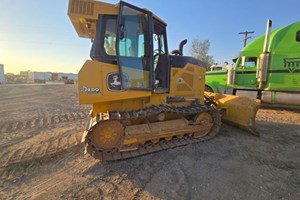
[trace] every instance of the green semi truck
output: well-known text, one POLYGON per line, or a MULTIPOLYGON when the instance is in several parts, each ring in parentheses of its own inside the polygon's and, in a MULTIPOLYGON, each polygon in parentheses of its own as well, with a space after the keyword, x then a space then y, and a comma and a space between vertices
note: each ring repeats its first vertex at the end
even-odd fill
POLYGON ((300 21, 271 31, 272 20, 268 20, 267 23, 266 34, 254 40, 243 48, 238 58, 234 59, 235 63, 232 69, 225 70, 211 71, 206 71, 206 91, 218 93, 234 94, 240 96, 246 96, 252 98, 259 99, 264 103, 290 105, 300 105, 300 21))

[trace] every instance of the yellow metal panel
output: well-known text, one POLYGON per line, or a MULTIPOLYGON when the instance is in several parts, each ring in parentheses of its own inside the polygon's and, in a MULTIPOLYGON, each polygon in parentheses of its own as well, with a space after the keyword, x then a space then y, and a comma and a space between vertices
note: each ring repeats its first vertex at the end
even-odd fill
POLYGON ((101 79, 102 75, 102 67, 96 65, 94 61, 87 60, 81 69, 78 74, 78 87, 79 103, 82 104, 86 104, 96 102, 97 99, 101 99, 103 95, 102 90, 103 92, 103 87, 101 79))
POLYGON ((224 95, 216 93, 206 93, 206 94, 214 99, 216 103, 218 108, 226 109, 224 114, 223 112, 222 119, 225 121, 238 126, 254 134, 259 134, 256 132, 255 125, 255 120, 256 114, 259 108, 260 103, 257 101, 246 97, 242 97, 231 95, 224 95))
POLYGON ((166 96, 167 98, 168 94, 157 94, 153 93, 150 98, 150 100, 146 106, 157 105, 162 104, 166 104, 166 96))
POLYGON ((99 14, 116 15, 118 14, 118 4, 111 4, 98 1, 88 0, 69 0, 68 13, 68 15, 77 33, 80 37, 90 38, 94 38, 96 27, 96 23, 99 14))
POLYGON ((106 102, 117 101, 140 98, 142 99, 151 96, 151 91, 140 91, 136 90, 126 91, 125 90, 113 91, 108 90, 107 83, 107 78, 108 74, 113 73, 118 73, 118 67, 115 65, 100 62, 96 61, 87 60, 81 69, 78 75, 78 84, 79 104, 93 104, 106 102))
POLYGON ((196 65, 188 63, 184 68, 171 68, 171 81, 170 92, 170 96, 187 97, 193 98, 197 98, 202 102, 204 96, 205 74, 205 69, 196 65))
POLYGON ((121 112, 131 110, 136 110, 141 109, 145 107, 145 101, 147 101, 147 99, 141 98, 136 98, 138 99, 133 99, 114 101, 97 103, 93 104, 93 111, 92 116, 94 117, 97 113, 101 113, 109 111, 119 111, 121 112))

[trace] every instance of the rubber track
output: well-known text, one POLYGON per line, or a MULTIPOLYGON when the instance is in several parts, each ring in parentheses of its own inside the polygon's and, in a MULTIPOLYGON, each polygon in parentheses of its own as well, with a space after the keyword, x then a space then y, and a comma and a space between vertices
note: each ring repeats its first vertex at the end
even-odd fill
MULTIPOLYGON (((208 140, 214 137, 218 133, 221 126, 221 116, 219 112, 215 109, 209 106, 193 106, 193 110, 191 107, 175 108, 177 113, 183 113, 187 115, 192 114, 210 111, 212 115, 214 122, 211 132, 204 136, 199 138, 195 138, 192 136, 184 136, 181 140, 174 136, 170 141, 165 140, 161 140, 157 143, 153 144, 154 143, 147 143, 143 146, 139 147, 140 148, 136 150, 121 152, 115 151, 105 151, 98 149, 93 145, 89 144, 89 135, 91 135, 92 127, 87 136, 87 150, 94 158, 99 159, 104 161, 108 161, 126 159, 143 155, 153 153, 159 151, 177 147, 208 140)), ((148 110, 153 110, 155 114, 161 112, 159 108, 152 108, 142 110, 146 112, 139 111, 135 113, 135 114, 124 114, 123 112, 123 116, 127 116, 126 119, 130 118, 130 116, 138 117, 145 114, 139 114, 141 115, 136 114, 137 113, 147 113, 149 117, 154 113, 148 110)), ((168 112, 175 111, 171 106, 167 108, 164 106, 163 110, 168 112)), ((122 118, 122 114, 118 113, 119 114, 113 113, 112 117, 113 116, 118 116, 122 118)))

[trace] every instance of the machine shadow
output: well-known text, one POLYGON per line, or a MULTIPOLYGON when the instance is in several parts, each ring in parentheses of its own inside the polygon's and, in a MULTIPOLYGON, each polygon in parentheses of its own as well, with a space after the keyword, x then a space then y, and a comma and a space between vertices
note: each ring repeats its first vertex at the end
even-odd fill
MULTIPOLYGON (((229 198, 233 197, 228 191, 229 187, 237 191, 236 195, 240 197, 246 194, 251 195, 255 188, 248 190, 236 184, 241 181, 250 187, 253 181, 259 183, 263 180, 256 173, 257 170, 266 175, 270 172, 265 171, 266 166, 273 171, 284 170, 281 172, 296 170, 300 163, 297 159, 294 149, 300 144, 300 125, 294 124, 282 124, 275 122, 259 120, 256 121, 257 128, 261 135, 257 137, 235 127, 223 124, 219 134, 214 139, 201 143, 192 144, 124 160, 104 162, 99 161, 83 172, 82 176, 86 177, 89 181, 86 186, 96 193, 96 196, 100 198, 125 199, 141 199, 145 198, 174 199, 189 199, 199 197, 207 198, 212 197, 218 198, 217 194, 211 194, 204 189, 206 184, 213 186, 221 191, 229 198), (239 177, 236 173, 242 169, 246 170, 246 174, 250 174, 246 180, 244 176, 239 177), (212 178, 221 176, 225 178, 221 181, 217 178, 212 178), (255 177, 250 179, 250 175, 255 177), (227 189, 223 185, 228 185, 227 189), (193 189, 198 187, 198 191, 193 189)), ((78 198, 85 193, 78 194, 78 198)), ((268 188, 274 192, 273 188, 268 188)))

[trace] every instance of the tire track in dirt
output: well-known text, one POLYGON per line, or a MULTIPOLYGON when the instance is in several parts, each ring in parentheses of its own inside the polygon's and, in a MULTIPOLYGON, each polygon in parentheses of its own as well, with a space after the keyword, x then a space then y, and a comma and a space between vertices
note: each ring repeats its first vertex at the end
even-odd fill
MULTIPOLYGON (((90 165, 93 161, 89 160, 86 163, 86 158, 78 155, 82 155, 79 146, 75 146, 60 154, 57 154, 47 158, 36 159, 31 161, 20 164, 11 165, 4 169, 4 170, 0 168, 0 199, 4 199, 6 192, 4 191, 15 191, 14 194, 9 196, 10 199, 33 199, 37 198, 40 194, 49 192, 52 188, 57 187, 58 184, 63 187, 56 188, 58 189, 62 189, 69 184, 71 184, 75 173, 80 173, 90 165), (40 174, 40 177, 35 177, 36 173, 40 174), (23 180, 26 180, 27 184, 24 184, 23 180)), ((39 198, 42 199, 48 199, 46 198, 39 198)))
MULTIPOLYGON (((39 118, 35 118, 23 121, 12 121, 2 122, 0 125, 0 133, 7 133, 14 132, 22 130, 35 129, 39 129, 44 128, 51 127, 54 125, 78 120, 87 118, 88 116, 88 112, 67 112, 69 113, 65 113, 58 115, 50 116, 39 118)), ((0 146, 2 145, 0 142, 0 146)))
POLYGON ((67 132, 67 134, 65 134, 54 139, 38 144, 32 144, 28 147, 23 147, 11 150, 3 151, 0 156, 0 161, 1 165, 0 167, 6 167, 9 165, 18 163, 28 161, 47 156, 53 155, 72 147, 76 146, 80 144, 81 138, 82 133, 80 132, 75 133, 71 132, 67 132))
MULTIPOLYGON (((63 182, 62 187, 73 182, 69 178, 74 178, 72 170, 78 170, 79 172, 83 171, 85 166, 91 162, 84 163, 85 159, 77 155, 81 154, 81 146, 75 146, 71 148, 54 155, 48 157, 44 157, 40 159, 36 159, 26 162, 14 164, 9 166, 5 168, 0 168, 0 199, 33 199, 40 194, 47 192, 61 182, 63 182), (5 197, 7 191, 14 191, 11 196, 5 197), (69 173, 67 177, 61 174, 64 172, 69 173), (24 184, 23 180, 26 180, 27 184, 24 184), (34 176, 40 173, 39 177, 34 176), (80 165, 81 162, 83 165, 81 168, 80 165), (52 173, 55 175, 48 175, 52 173), (34 177, 34 181, 29 181, 33 179, 34 177), (29 185, 32 183, 33 187, 29 185), (74 165, 74 159, 76 163, 74 165)), ((48 199, 46 198, 40 198, 43 199, 48 199)))
MULTIPOLYGON (((125 193, 127 199, 134 199, 135 194, 139 190, 133 186, 128 174, 122 173, 118 170, 103 166, 103 165, 110 166, 100 162, 101 167, 97 164, 97 168, 102 168, 105 173, 99 176, 98 174, 91 177, 89 176, 85 176, 86 183, 74 191, 74 188, 70 188, 63 193, 69 196, 65 199, 101 199, 105 198, 110 199, 120 199, 125 193), (115 170, 119 171, 116 174, 115 170), (106 177, 101 177, 104 175, 106 177)), ((138 169, 134 167, 132 170, 138 169)))
MULTIPOLYGON (((22 178, 24 176, 32 172, 32 168, 35 167, 39 166, 42 164, 39 162, 36 161, 38 160, 33 160, 33 161, 25 163, 24 163, 21 165, 13 165, 9 166, 6 168, 0 168, 0 177, 2 185, 5 185, 3 183, 7 181, 11 182, 15 182, 22 178)), ((0 192, 9 188, 6 185, 6 187, 4 186, 4 187, 0 189, 0 192)))
MULTIPOLYGON (((68 199, 83 199, 90 196, 98 195, 97 198, 99 199, 103 198, 112 199, 121 199, 125 193, 127 199, 135 199, 133 200, 142 199, 149 194, 143 192, 146 186, 147 187, 149 183, 153 181, 153 176, 156 176, 165 165, 169 165, 169 161, 167 161, 163 158, 156 159, 155 162, 150 162, 152 155, 148 155, 143 157, 129 159, 124 161, 115 161, 109 162, 99 163, 84 172, 84 177, 89 180, 84 186, 80 187, 75 190, 74 189, 70 189, 64 192, 66 194, 71 194, 68 199), (88 188, 89 190, 87 194, 88 188)), ((172 154, 169 150, 168 156, 172 154)))
MULTIPOLYGON (((92 165, 97 161, 92 162, 88 162, 84 159, 82 158, 78 158, 80 159, 76 159, 75 164, 65 164, 65 167, 61 170, 55 172, 54 175, 48 175, 42 178, 41 180, 35 181, 34 186, 29 188, 28 189, 25 194, 23 194, 19 195, 16 199, 32 199, 41 198, 43 194, 48 193, 52 190, 59 190, 63 189, 71 184, 73 179, 74 173, 83 171, 87 168, 88 168, 92 165)), ((64 157, 64 160, 67 160, 69 158, 64 157)), ((71 153, 74 154, 74 152, 71 153)))

